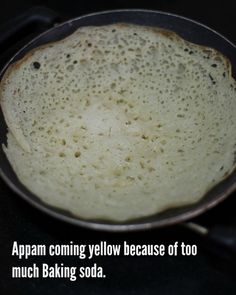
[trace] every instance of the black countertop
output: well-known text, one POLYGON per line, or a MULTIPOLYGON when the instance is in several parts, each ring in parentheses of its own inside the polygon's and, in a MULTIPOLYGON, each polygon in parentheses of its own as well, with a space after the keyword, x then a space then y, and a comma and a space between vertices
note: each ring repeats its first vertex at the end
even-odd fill
MULTIPOLYGON (((212 253, 214 248, 202 240, 198 236, 179 226, 174 226, 164 229, 145 232, 124 234, 113 234, 90 231, 66 224, 47 216, 33 208, 10 190, 2 180, 0 180, 0 294, 33 294, 112 294, 159 294, 163 295, 180 294, 220 294, 231 295, 236 294, 236 272, 234 268, 236 261, 226 260, 212 253), (17 241, 23 244, 65 244, 71 241, 80 244, 91 244, 103 241, 116 244, 122 243, 125 239, 128 243, 141 244, 163 244, 167 245, 176 241, 188 244, 195 244, 199 247, 197 256, 157 257, 99 257, 91 261, 82 263, 89 265, 95 263, 102 265, 107 276, 106 279, 85 279, 72 282, 66 279, 11 279, 11 266, 16 265, 22 266, 34 263, 60 263, 81 265, 79 261, 72 257, 62 258, 43 257, 31 258, 26 261, 20 261, 15 257, 11 257, 12 242, 17 241)), ((60 13, 65 19, 93 11, 117 8, 145 8, 156 9, 176 13, 199 21, 218 31, 236 44, 235 1, 189 1, 185 0, 153 1, 113 1, 109 4, 104 1, 34 1, 30 0, 24 1, 8 1, 1 5, 0 16, 0 22, 2 23, 36 5, 44 5, 60 13)), ((209 227, 219 224, 230 226, 236 226, 236 218, 234 210, 236 206, 235 193, 223 203, 195 220, 209 227)))

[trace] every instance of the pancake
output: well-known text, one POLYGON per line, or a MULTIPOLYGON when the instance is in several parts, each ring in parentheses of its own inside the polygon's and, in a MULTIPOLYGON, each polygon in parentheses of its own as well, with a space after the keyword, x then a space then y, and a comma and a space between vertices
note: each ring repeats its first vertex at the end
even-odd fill
POLYGON ((236 83, 232 76, 230 63, 222 54, 213 49, 188 42, 172 32, 161 29, 129 24, 113 24, 115 25, 82 27, 65 39, 39 47, 29 52, 24 58, 10 66, 3 77, 0 87, 1 106, 8 126, 8 140, 4 150, 18 178, 25 186, 45 203, 68 211, 79 218, 88 219, 103 219, 118 222, 149 216, 170 208, 192 204, 200 200, 206 193, 234 170, 235 166, 236 134, 236 83))

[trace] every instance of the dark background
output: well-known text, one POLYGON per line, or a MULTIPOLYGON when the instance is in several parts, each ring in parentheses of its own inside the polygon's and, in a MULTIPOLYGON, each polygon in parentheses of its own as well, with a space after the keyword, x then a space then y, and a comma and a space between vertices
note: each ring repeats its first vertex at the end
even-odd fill
MULTIPOLYGON (((178 225, 165 229, 139 233, 119 234, 112 234, 96 232, 82 229, 60 222, 37 211, 16 195, 0 179, 0 294, 33 294, 92 294, 159 294, 163 295, 194 294, 219 294, 232 295, 236 294, 236 261, 232 259, 227 260, 223 255, 224 251, 217 252, 214 246, 207 243, 196 235, 178 225), (186 257, 182 256, 174 257, 100 257, 90 262, 81 262, 90 265, 95 263, 102 265, 107 276, 107 279, 86 279, 75 282, 62 279, 43 280, 39 279, 11 279, 11 265, 29 265, 33 263, 61 263, 80 266, 82 264, 75 258, 62 258, 54 259, 47 257, 32 258, 27 261, 20 261, 11 255, 12 244, 14 240, 24 244, 37 244, 68 243, 72 241, 79 244, 98 243, 102 240, 112 243, 122 243, 126 239, 129 243, 140 244, 163 244, 167 245, 176 241, 198 245, 198 257, 186 257)), ((1 24, 37 5, 46 6, 58 12, 64 19, 95 11, 118 8, 147 8, 161 10, 176 13, 199 21, 218 31, 236 43, 235 1, 201 1, 177 0, 155 1, 68 1, 35 1, 31 0, 23 1, 1 1, 0 20, 1 24)), ((234 194, 222 204, 201 216, 196 221, 210 228, 216 225, 236 226, 236 218, 235 213, 236 203, 234 194)))

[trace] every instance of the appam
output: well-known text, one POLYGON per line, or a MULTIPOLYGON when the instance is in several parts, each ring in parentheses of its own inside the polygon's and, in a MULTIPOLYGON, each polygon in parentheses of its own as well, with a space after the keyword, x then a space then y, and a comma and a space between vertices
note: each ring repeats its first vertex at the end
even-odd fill
POLYGON ((166 209, 195 203, 203 197, 205 193, 231 173, 235 167, 235 143, 236 83, 232 77, 230 64, 224 56, 215 50, 190 43, 172 32, 156 28, 126 24, 115 24, 106 26, 81 28, 65 39, 36 49, 30 52, 21 60, 9 67, 1 82, 1 106, 9 129, 7 145, 4 150, 19 180, 32 192, 47 204, 69 211, 73 214, 85 219, 103 219, 115 221, 124 221, 148 216, 162 211, 166 209))

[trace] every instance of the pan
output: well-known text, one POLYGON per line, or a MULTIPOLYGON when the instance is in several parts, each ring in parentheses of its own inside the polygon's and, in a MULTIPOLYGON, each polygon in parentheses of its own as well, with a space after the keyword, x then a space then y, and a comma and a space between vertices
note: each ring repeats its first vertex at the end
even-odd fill
MULTIPOLYGON (((96 26, 105 25, 121 22, 157 27, 174 31, 188 41, 214 48, 224 54, 231 62, 233 69, 233 76, 236 77, 236 46, 220 34, 206 26, 190 19, 169 13, 157 11, 134 9, 119 10, 99 12, 90 14, 73 19, 57 25, 34 38, 18 51, 6 64, 1 73, 1 78, 9 65, 20 59, 30 50, 41 45, 59 40, 69 35, 80 27, 94 25, 96 26)), ((21 184, 11 167, 3 151, 2 146, 6 141, 7 127, 1 111, 0 116, 1 147, 0 150, 0 175, 11 189, 32 205, 42 211, 58 219, 83 227, 98 230, 118 232, 140 230, 144 230, 154 228, 158 228, 184 222, 195 217, 220 203, 232 193, 236 188, 236 171, 235 171, 205 195, 198 203, 180 208, 174 208, 152 216, 138 220, 130 221, 123 223, 115 223, 99 220, 83 220, 74 216, 68 212, 50 206, 44 203, 21 184)), ((185 225, 202 234, 209 234, 207 230, 193 223, 185 223, 185 225)), ((236 248, 236 244, 235 237, 232 238, 232 231, 227 241, 232 246, 236 248)))

